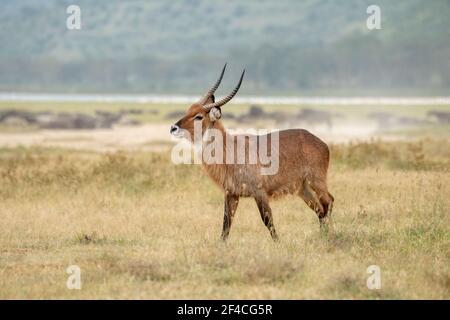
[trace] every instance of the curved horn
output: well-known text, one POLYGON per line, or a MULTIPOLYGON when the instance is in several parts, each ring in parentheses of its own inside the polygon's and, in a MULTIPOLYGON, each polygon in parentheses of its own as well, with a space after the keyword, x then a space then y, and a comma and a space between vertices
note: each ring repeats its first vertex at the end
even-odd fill
POLYGON ((207 92, 202 98, 201 101, 200 99, 201 104, 205 103, 215 92, 219 86, 224 75, 225 70, 227 65, 227 63, 225 63, 219 78, 218 79, 215 83, 207 92))
POLYGON ((240 87, 245 73, 245 68, 242 73, 239 81, 236 87, 235 88, 230 94, 219 101, 203 106, 204 109, 208 111, 209 110, 212 108, 216 107, 220 107, 224 105, 230 101, 236 94, 238 91, 240 87))

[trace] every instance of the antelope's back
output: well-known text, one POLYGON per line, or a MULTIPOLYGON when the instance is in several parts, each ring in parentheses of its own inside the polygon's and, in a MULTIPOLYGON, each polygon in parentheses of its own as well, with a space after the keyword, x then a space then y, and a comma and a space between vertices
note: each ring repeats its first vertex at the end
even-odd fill
POLYGON ((280 167, 284 164, 290 169, 295 169, 290 166, 293 165, 297 168, 300 167, 309 167, 317 169, 321 168, 326 171, 328 167, 330 154, 327 144, 317 137, 308 131, 303 129, 290 129, 288 130, 283 130, 279 132, 280 167))
POLYGON ((313 180, 326 180, 327 173, 330 155, 328 146, 320 139, 306 130, 302 129, 291 129, 287 130, 283 130, 279 132, 279 169, 277 174, 267 179, 270 185, 275 188, 292 185, 296 185, 303 182, 305 178, 313 180))

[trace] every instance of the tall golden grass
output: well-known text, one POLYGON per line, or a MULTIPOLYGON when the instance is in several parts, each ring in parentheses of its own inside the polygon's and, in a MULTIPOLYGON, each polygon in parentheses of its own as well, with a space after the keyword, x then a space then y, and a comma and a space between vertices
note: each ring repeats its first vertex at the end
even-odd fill
POLYGON ((0 298, 194 298, 312 298, 375 299, 421 298, 450 299, 450 142, 446 140, 424 140, 417 142, 370 142, 333 145, 329 181, 330 189, 336 200, 333 212, 335 235, 325 239, 320 233, 317 217, 299 198, 292 196, 273 203, 275 225, 282 240, 274 244, 260 218, 254 201, 246 198, 240 203, 228 243, 219 241, 223 210, 223 195, 203 173, 200 166, 173 165, 167 153, 121 152, 105 154, 57 149, 24 148, 0 149, 0 298), (81 268, 82 290, 68 290, 66 268, 74 264, 81 268), (371 290, 366 287, 367 269, 371 265, 380 265, 382 286, 380 290, 371 290))

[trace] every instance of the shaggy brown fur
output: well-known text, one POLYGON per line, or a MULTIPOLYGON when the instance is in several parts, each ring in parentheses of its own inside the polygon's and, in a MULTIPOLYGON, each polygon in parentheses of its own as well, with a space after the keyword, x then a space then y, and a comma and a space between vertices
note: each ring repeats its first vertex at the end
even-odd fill
MULTIPOLYGON (((226 132, 220 120, 211 121, 202 104, 198 103, 191 106, 184 117, 174 125, 189 132, 190 137, 194 137, 194 121, 202 121, 202 133, 205 134, 206 130, 212 128, 220 130, 224 142, 223 149, 224 164, 209 164, 206 158, 202 157, 204 170, 209 176, 224 192, 225 203, 222 236, 223 241, 228 237, 230 229, 238 204, 240 197, 253 197, 256 201, 262 220, 269 230, 274 241, 278 238, 273 221, 272 212, 269 204, 270 200, 286 194, 298 194, 318 216, 322 228, 329 220, 334 199, 332 195, 328 192, 326 180, 330 156, 328 146, 318 138, 306 130, 300 129, 283 130, 279 132, 279 171, 274 175, 261 175, 260 171, 261 165, 259 161, 255 164, 248 164, 248 157, 245 164, 225 164, 226 154, 232 149, 237 150, 236 140, 226 132)), ((215 101, 212 96, 206 103, 215 101)), ((270 137, 266 140, 270 149, 270 137)), ((207 145, 210 141, 205 141, 203 147, 207 145)), ((245 148, 248 152, 248 143, 245 148)))

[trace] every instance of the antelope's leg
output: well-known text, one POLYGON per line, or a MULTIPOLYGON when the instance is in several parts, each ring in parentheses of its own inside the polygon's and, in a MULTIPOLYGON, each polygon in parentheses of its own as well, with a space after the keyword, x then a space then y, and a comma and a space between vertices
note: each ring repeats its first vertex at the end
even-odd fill
POLYGON ((332 212, 334 200, 334 198, 328 191, 325 193, 323 193, 323 195, 320 199, 326 213, 325 215, 324 222, 324 223, 328 225, 331 230, 332 228, 332 212))
POLYGON ((332 195, 326 190, 326 186, 316 183, 311 184, 308 180, 305 180, 303 186, 303 191, 300 195, 311 209, 315 211, 319 219, 320 225, 321 230, 327 235, 330 229, 332 229, 331 220, 331 213, 334 199, 332 195))
POLYGON ((316 213, 319 219, 320 220, 324 215, 324 209, 316 192, 315 191, 311 186, 309 181, 305 180, 303 184, 303 189, 300 195, 308 206, 316 213))
POLYGON ((273 221, 272 211, 269 205, 269 202, 266 196, 262 195, 260 195, 255 197, 256 202, 262 219, 264 223, 269 230, 273 240, 277 241, 278 237, 274 226, 273 221))
POLYGON ((221 236, 222 240, 226 240, 228 237, 230 230, 233 218, 237 208, 239 201, 239 196, 235 195, 225 194, 224 216, 223 225, 222 235, 221 236))

